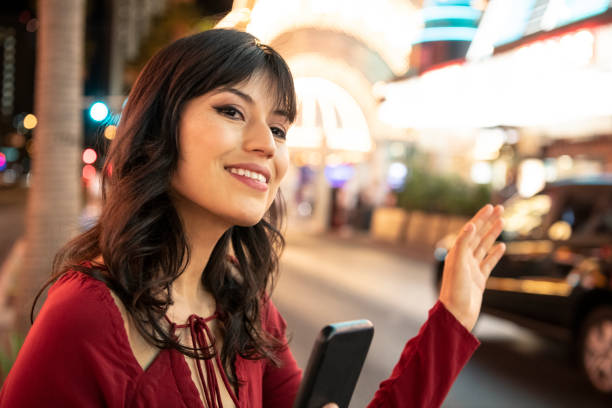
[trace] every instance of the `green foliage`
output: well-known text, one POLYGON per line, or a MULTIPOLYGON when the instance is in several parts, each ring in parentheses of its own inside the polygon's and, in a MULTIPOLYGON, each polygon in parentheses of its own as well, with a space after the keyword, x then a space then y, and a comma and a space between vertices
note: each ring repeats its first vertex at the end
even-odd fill
POLYGON ((139 55, 134 61, 130 61, 129 68, 138 72, 143 68, 145 64, 156 52, 176 39, 198 32, 207 30, 212 28, 222 16, 202 16, 201 12, 195 4, 187 2, 176 2, 178 3, 169 5, 167 11, 153 21, 149 35, 144 40, 140 50, 139 55))
POLYGON ((460 215, 472 215, 485 204, 490 201, 491 195, 490 185, 480 185, 468 183, 458 176, 434 174, 418 166, 413 168, 402 189, 398 195, 398 205, 408 210, 418 210, 426 212, 460 215))
POLYGON ((16 359, 18 353, 25 339, 24 335, 14 332, 9 334, 7 344, 3 345, 0 349, 0 378, 3 382, 10 370, 16 359))

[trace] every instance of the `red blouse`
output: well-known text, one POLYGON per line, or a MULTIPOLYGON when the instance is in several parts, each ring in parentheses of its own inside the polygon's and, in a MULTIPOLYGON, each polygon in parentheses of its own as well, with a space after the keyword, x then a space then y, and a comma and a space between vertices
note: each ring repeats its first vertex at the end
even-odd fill
MULTIPOLYGON (((141 368, 131 350, 121 315, 108 289, 103 283, 80 272, 69 272, 60 278, 49 291, 48 297, 28 335, 15 363, 0 392, 0 407, 145 407, 149 408, 202 407, 202 403, 184 356, 173 349, 163 349, 145 371, 141 368)), ((418 335, 407 343, 402 354, 389 379, 382 382, 369 407, 433 407, 440 406, 458 373, 478 347, 479 343, 439 301, 430 311, 428 320, 422 327, 418 335)), ((241 382, 237 396, 240 407, 291 408, 302 376, 289 348, 280 351, 281 368, 273 366, 265 360, 248 360, 236 357, 235 373, 241 382)), ((285 342, 286 323, 271 302, 267 302, 262 315, 263 328, 285 342)))

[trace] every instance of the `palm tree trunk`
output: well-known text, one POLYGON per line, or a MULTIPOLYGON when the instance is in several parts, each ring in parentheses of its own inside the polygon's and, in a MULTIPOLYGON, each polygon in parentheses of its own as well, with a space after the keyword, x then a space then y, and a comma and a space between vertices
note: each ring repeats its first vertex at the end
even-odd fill
POLYGON ((33 136, 34 147, 30 190, 27 204, 25 238, 25 257, 16 279, 16 307, 15 328, 23 333, 29 329, 29 310, 35 294, 50 275, 53 257, 57 250, 78 231, 78 217, 81 206, 80 157, 82 142, 82 107, 84 24, 85 0, 39 0, 38 5, 40 27, 38 31, 35 92, 35 114, 39 120, 33 136))

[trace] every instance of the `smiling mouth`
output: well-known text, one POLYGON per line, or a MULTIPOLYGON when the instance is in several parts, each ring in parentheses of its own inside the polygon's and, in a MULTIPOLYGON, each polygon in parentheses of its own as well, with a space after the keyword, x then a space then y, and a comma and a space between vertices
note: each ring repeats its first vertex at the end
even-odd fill
POLYGON ((240 168, 227 168, 228 171, 233 174, 257 181, 264 184, 267 184, 267 180, 265 176, 263 174, 253 171, 240 168))

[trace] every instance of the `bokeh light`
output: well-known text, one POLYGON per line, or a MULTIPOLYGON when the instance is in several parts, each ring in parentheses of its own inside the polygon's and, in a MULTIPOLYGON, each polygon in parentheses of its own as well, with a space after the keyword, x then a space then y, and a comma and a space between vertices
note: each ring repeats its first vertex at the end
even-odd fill
POLYGON ((542 189, 545 185, 545 169, 542 161, 538 159, 524 159, 519 166, 519 172, 517 185, 519 194, 524 197, 531 197, 542 189))
POLYGON ((104 131, 104 137, 109 140, 113 140, 116 134, 117 128, 115 125, 110 125, 106 127, 104 131))
POLYGON ((90 164, 88 164, 83 167, 82 172, 82 177, 88 182, 89 182, 94 179, 96 175, 96 171, 95 167, 90 164))
POLYGON ((109 110, 106 104, 102 102, 98 101, 91 105, 90 109, 89 110, 90 117, 95 121, 101 122, 102 121, 107 118, 109 114, 109 110))
POLYGON ((94 164, 97 159, 97 154, 94 149, 90 148, 88 148, 83 151, 82 159, 84 163, 89 164, 94 164))
POLYGON ((17 161, 19 157, 19 153, 18 149, 11 147, 7 147, 2 149, 2 152, 5 156, 6 161, 9 162, 13 162, 17 161))
POLYGON ((493 174, 491 164, 488 162, 480 161, 474 163, 471 168, 470 175, 473 182, 480 184, 487 184, 491 182, 493 174))
POLYGON ((24 117, 23 122, 23 127, 29 130, 34 129, 37 125, 38 121, 35 115, 31 114, 28 114, 24 117))

